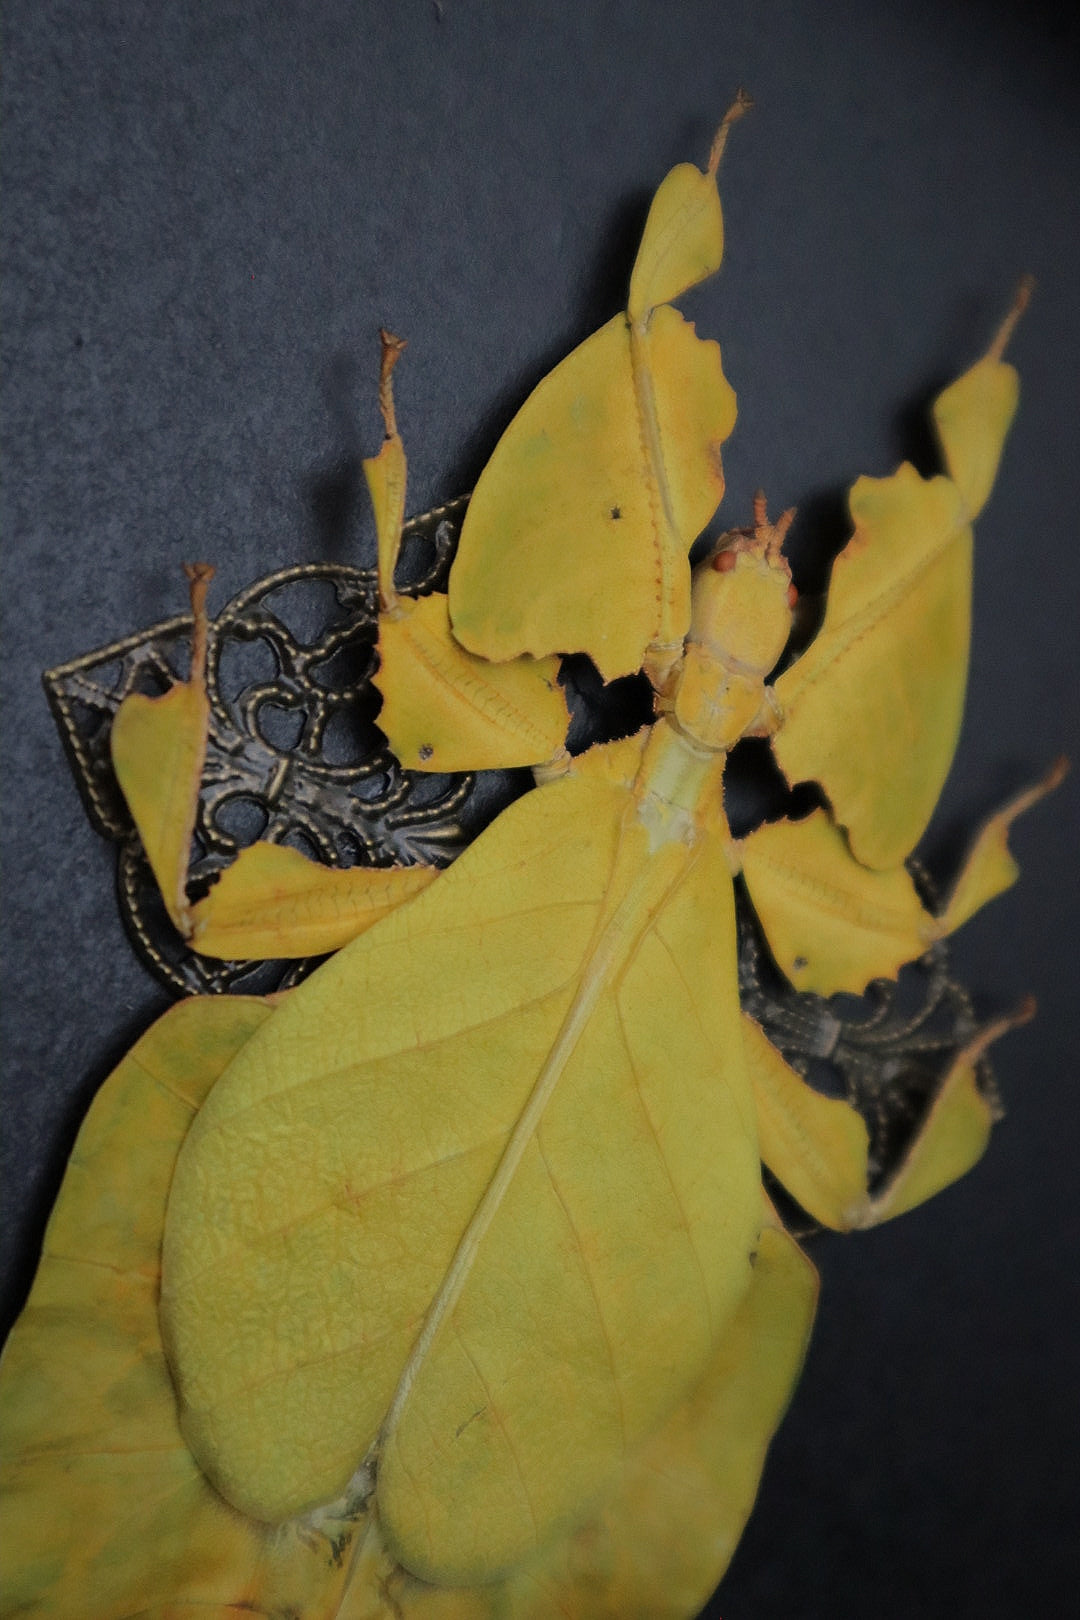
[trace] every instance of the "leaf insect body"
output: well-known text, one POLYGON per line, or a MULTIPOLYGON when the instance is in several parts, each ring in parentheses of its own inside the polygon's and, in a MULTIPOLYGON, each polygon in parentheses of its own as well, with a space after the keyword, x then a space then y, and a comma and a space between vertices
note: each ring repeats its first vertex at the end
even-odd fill
POLYGON ((926 910, 903 863, 924 830, 954 749, 966 669, 972 521, 988 495, 1017 395, 1000 340, 934 407, 947 473, 925 481, 910 467, 852 490, 855 537, 836 563, 825 621, 812 646, 770 685, 790 630, 794 591, 782 547, 791 514, 727 534, 691 575, 686 555, 724 491, 719 448, 735 419, 717 344, 700 339, 670 301, 719 267, 724 242, 715 170, 741 97, 723 123, 705 171, 680 164, 656 193, 624 310, 543 381, 505 432, 472 498, 447 594, 410 599, 393 582, 405 506, 405 459, 390 377, 403 344, 383 334, 383 449, 365 464, 379 535, 381 723, 404 765, 436 771, 532 764, 540 786, 506 810, 450 869, 330 870, 275 844, 254 844, 195 905, 184 883, 209 718, 203 675, 206 568, 194 570, 192 675, 161 699, 126 698, 112 730, 114 766, 174 923, 201 952, 254 958, 337 951, 308 982, 281 997, 188 1000, 157 1022, 104 1085, 78 1138, 30 1299, 0 1369, 5 1431, 6 1613, 109 1619, 247 1610, 284 1620, 530 1620, 692 1616, 722 1575, 753 1501, 765 1450, 797 1377, 816 1302, 816 1275, 761 1190, 762 1162, 817 1222, 841 1230, 873 1224, 931 1196, 979 1158, 993 1117, 975 1074, 984 1046, 1031 1009, 984 1029, 955 1057, 905 1158, 882 1186, 870 1181, 866 1124, 847 1102, 813 1092, 739 1006, 733 881, 741 877, 778 965, 800 990, 858 992, 922 953, 1015 879, 1007 828, 1063 767, 986 824, 940 913, 926 910), (586 651, 607 678, 644 667, 657 695, 653 726, 570 758, 557 655, 586 651), (722 807, 726 753, 745 735, 769 737, 789 781, 818 780, 830 808, 732 838, 722 807))

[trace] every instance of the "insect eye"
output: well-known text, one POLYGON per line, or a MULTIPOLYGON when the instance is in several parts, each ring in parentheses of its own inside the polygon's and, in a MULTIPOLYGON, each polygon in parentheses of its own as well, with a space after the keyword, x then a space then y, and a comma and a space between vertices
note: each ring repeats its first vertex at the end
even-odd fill
POLYGON ((737 560, 737 553, 732 550, 724 550, 716 554, 711 561, 715 570, 719 572, 728 572, 735 568, 737 560))
POLYGON ((786 598, 789 609, 794 609, 798 600, 798 590, 793 583, 788 586, 786 598))

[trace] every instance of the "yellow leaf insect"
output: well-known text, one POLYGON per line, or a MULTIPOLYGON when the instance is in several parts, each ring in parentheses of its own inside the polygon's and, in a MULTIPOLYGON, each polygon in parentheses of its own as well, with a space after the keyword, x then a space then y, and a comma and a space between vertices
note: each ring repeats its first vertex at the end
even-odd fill
POLYGON ((821 632, 773 683, 791 631, 794 592, 783 548, 792 513, 772 523, 760 496, 750 525, 723 534, 691 572, 687 554, 724 492, 720 450, 736 414, 716 343, 699 337, 670 301, 718 268, 724 242, 716 170, 740 97, 721 127, 705 170, 682 164, 664 180, 651 207, 625 308, 541 383, 506 430, 471 500, 446 593, 413 600, 395 588, 407 473, 390 378, 403 344, 383 334, 383 448, 365 465, 378 533, 381 722, 396 754, 417 771, 533 765, 538 785, 501 814, 449 869, 331 870, 268 842, 250 846, 202 900, 188 901, 185 878, 205 747, 205 566, 193 570, 194 643, 190 676, 160 699, 126 698, 112 729, 114 766, 174 923, 199 952, 253 958, 337 952, 299 987, 273 998, 191 998, 156 1023, 104 1084, 81 1131, 46 1237, 39 1273, 1 1364, 4 1614, 97 1620, 255 1614, 270 1620, 676 1620, 697 1614, 725 1569, 754 1498, 765 1452, 798 1374, 816 1303, 817 1276, 762 1189, 762 1164, 818 1224, 852 1230, 901 1213, 964 1173, 984 1150, 993 1113, 975 1072, 988 1041, 1032 1010, 998 1021, 958 1050, 904 1158, 883 1181, 870 1170, 867 1127, 851 1103, 812 1090, 739 1003, 735 885, 743 885, 777 966, 799 993, 855 992, 897 973, 1015 879, 1007 826, 1064 768, 990 819, 940 910, 927 909, 905 864, 927 823, 955 746, 967 664, 972 520, 988 495, 1017 396, 1002 337, 934 406, 946 471, 858 480, 821 632), (587 652, 606 679, 644 668, 656 694, 652 726, 570 757, 558 658, 587 652), (826 807, 732 838, 723 806, 727 754, 745 736, 767 737, 788 780, 817 782, 826 807))

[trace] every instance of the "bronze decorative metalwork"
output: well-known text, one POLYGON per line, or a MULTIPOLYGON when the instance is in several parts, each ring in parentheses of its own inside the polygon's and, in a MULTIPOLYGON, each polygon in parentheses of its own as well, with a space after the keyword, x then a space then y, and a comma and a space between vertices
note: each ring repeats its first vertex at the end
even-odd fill
MULTIPOLYGON (((374 723, 379 699, 370 681, 375 665, 377 590, 374 570, 313 563, 285 569, 253 584, 228 603, 210 625, 206 676, 213 714, 192 868, 192 886, 207 885, 244 845, 260 838, 286 843, 329 865, 447 864, 515 792, 509 773, 490 773, 490 779, 422 775, 401 770, 374 723)), ((108 741, 112 716, 129 690, 159 693, 186 670, 192 619, 180 615, 47 672, 44 685, 92 823, 100 833, 120 844, 118 883, 122 914, 137 951, 156 976, 180 994, 281 988, 309 972, 314 963, 258 964, 217 962, 190 951, 169 924, 111 769, 108 741)), ((407 560, 417 594, 434 588, 445 579, 465 502, 458 499, 409 523, 407 560)))

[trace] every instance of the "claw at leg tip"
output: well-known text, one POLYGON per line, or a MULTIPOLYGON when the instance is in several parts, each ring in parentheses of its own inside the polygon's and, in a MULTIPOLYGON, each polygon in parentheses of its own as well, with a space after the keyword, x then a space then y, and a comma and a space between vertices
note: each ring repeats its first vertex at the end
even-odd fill
POLYGON ((1031 273, 1025 273, 1018 282, 1011 305, 994 338, 988 351, 987 358, 998 361, 1003 358, 1006 348, 1020 319, 1030 302, 1035 286, 1035 278, 1031 273))
POLYGON ((379 389, 379 402, 387 439, 391 439, 397 436, 396 418, 392 386, 392 373, 407 344, 407 340, 400 338, 383 326, 379 330, 381 349, 379 389))
POLYGON ((706 172, 714 177, 717 172, 731 126, 754 106, 753 100, 741 86, 737 91, 734 100, 726 112, 717 130, 712 143, 706 172))

